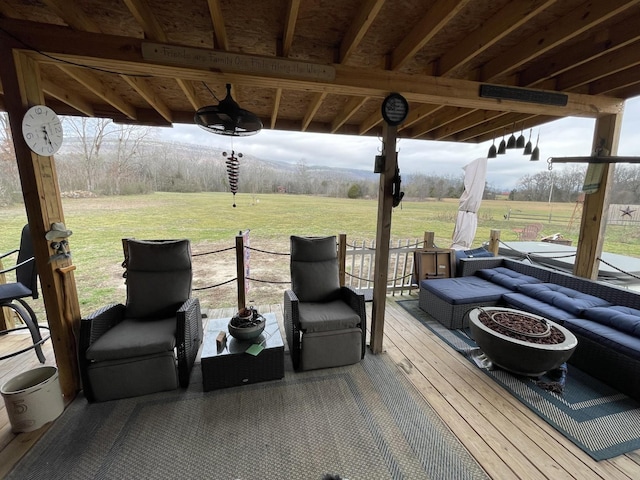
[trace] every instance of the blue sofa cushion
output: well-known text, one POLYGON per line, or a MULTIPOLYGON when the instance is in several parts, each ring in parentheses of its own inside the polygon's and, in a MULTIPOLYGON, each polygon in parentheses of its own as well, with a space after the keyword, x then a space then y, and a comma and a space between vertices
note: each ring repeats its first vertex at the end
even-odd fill
POLYGON ((609 306, 610 303, 598 297, 590 295, 565 287, 551 283, 540 283, 538 284, 523 284, 518 287, 518 291, 526 295, 572 313, 574 317, 579 316, 585 310, 593 307, 602 306, 609 306))
POLYGON ((515 291, 519 285, 535 283, 541 283, 541 280, 531 276, 525 275, 505 267, 497 267, 495 268, 481 269, 475 274, 483 278, 489 280, 494 283, 498 284, 515 291))
POLYGON ((640 338, 631 335, 611 327, 594 321, 583 319, 572 319, 566 321, 564 326, 575 334, 584 336, 609 349, 618 352, 640 361, 640 338))
POLYGON ((495 302, 499 300, 504 293, 509 293, 511 290, 476 276, 466 276, 454 278, 425 280, 420 283, 421 288, 427 290, 448 303, 453 305, 479 303, 484 302, 495 302))
POLYGON ((569 319, 573 319, 577 316, 571 313, 540 300, 533 298, 521 293, 509 293, 504 295, 503 296, 503 300, 508 306, 526 311, 541 316, 557 323, 562 324, 569 319))
POLYGON ((620 306, 613 306, 609 307, 594 307, 583 312, 583 317, 596 322, 600 324, 608 326, 636 337, 640 338, 640 310, 628 307, 620 306))

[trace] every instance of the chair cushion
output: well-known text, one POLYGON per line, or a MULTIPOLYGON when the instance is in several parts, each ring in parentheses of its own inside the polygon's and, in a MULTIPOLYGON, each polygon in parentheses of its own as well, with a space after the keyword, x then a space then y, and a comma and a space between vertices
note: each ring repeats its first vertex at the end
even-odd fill
POLYGON ((174 349, 176 342, 175 338, 177 321, 175 317, 171 317, 160 320, 150 321, 146 319, 125 319, 105 333, 87 349, 86 356, 88 360, 99 361, 123 359, 137 357, 170 351, 174 349))
POLYGON ((292 289, 296 294, 300 302, 324 302, 338 299, 340 290, 339 277, 339 270, 336 247, 336 236, 316 238, 310 238, 291 236, 291 261, 290 268, 292 289))
POLYGON ((628 334, 612 327, 588 320, 584 319, 572 319, 565 322, 564 326, 572 332, 592 340, 600 345, 604 346, 613 351, 630 357, 640 361, 640 338, 628 334))
POLYGON ((0 284, 0 298, 3 301, 7 301, 9 302, 16 299, 28 297, 32 297, 32 291, 30 290, 24 285, 20 283, 8 283, 6 284, 0 284))
POLYGON ((525 275, 505 267, 495 267, 497 268, 482 269, 477 272, 477 275, 492 282, 517 291, 517 286, 524 284, 541 283, 541 280, 531 276, 525 275))
POLYGON ((476 276, 455 277, 454 278, 425 280, 420 282, 420 288, 428 291, 450 304, 455 305, 488 302, 496 302, 501 298, 503 294, 511 292, 511 290, 476 276))
POLYGON ((155 241, 127 240, 128 257, 127 262, 127 296, 126 317, 139 319, 150 318, 154 319, 168 317, 175 314, 182 304, 190 297, 192 276, 190 244, 188 240, 155 241))
POLYGON ((583 312, 583 317, 601 324, 606 325, 622 332, 624 332, 636 337, 640 338, 640 310, 628 307, 620 306, 613 306, 611 307, 594 307, 583 312))
POLYGON ((574 319, 576 315, 560 308, 540 300, 533 298, 521 293, 509 293, 502 296, 503 300, 508 306, 541 316, 547 319, 558 323, 563 324, 565 320, 574 319))
POLYGON ((332 302, 318 303, 299 303, 299 317, 301 330, 308 333, 355 328, 360 322, 360 318, 357 313, 347 304, 340 300, 330 301, 332 302))
POLYGON ((551 283, 542 283, 538 284, 523 284, 518 287, 518 291, 526 295, 562 309, 573 314, 577 317, 586 309, 598 306, 609 306, 610 303, 598 297, 590 295, 565 287, 551 283))

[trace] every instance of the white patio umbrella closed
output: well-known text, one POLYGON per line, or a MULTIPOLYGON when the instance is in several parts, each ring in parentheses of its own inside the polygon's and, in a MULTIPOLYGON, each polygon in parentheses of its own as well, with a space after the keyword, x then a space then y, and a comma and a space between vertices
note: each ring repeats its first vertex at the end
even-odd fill
POLYGON ((462 167, 465 171, 464 184, 464 190, 460 198, 459 207, 451 248, 458 250, 465 250, 470 248, 474 239, 477 227, 477 213, 479 209, 484 191, 487 166, 487 158, 479 158, 462 167))

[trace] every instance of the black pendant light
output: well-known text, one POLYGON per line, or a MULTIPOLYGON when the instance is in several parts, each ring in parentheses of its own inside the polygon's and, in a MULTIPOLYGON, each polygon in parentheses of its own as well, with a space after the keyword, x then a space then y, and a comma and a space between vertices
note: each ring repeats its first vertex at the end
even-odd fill
POLYGON ((503 132, 503 137, 499 145, 497 153, 500 154, 505 154, 506 152, 506 142, 504 138, 504 130, 503 132))
POLYGON ((215 106, 206 106, 198 109, 194 117, 195 123, 208 132, 224 135, 235 136, 247 136, 256 134, 262 129, 263 125, 260 119, 254 114, 242 108, 235 102, 231 96, 231 84, 226 85, 227 92, 226 97, 215 106))
POLYGON ((514 133, 515 129, 515 121, 514 123, 512 133, 507 142, 506 149, 512 149, 516 148, 516 145, 517 141, 514 133))
POLYGON ((539 161, 540 155, 539 146, 538 148, 539 138, 539 132, 537 138, 537 139, 535 147, 532 152, 531 156, 530 161, 539 161))
POLYGON ((524 147, 523 155, 530 155, 532 152, 532 144, 531 140, 532 130, 531 128, 530 131, 529 139, 525 146, 524 147))
POLYGON ((491 158, 490 159, 498 157, 497 156, 497 149, 495 145, 495 139, 494 137, 493 142, 489 149, 487 158, 491 158))
POLYGON ((516 144, 516 148, 520 149, 525 147, 525 138, 523 134, 523 130, 524 126, 523 124, 522 127, 520 135, 517 139, 516 144))

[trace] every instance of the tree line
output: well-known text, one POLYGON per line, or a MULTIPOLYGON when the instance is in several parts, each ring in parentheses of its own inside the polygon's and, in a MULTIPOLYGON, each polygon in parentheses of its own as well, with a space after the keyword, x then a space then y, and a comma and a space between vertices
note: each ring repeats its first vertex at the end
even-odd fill
MULTIPOLYGON (((91 119, 76 117, 63 117, 65 140, 63 147, 56 155, 56 167, 61 191, 101 195, 121 195, 150 193, 156 191, 181 192, 206 192, 229 191, 227 168, 228 153, 224 156, 222 150, 206 147, 164 142, 155 137, 152 129, 145 127, 117 124, 105 119, 91 119)), ((356 198, 376 198, 379 186, 378 176, 372 173, 310 166, 303 160, 293 165, 244 156, 240 160, 239 192, 252 194, 273 193, 301 194, 356 198)), ((575 202, 580 192, 586 169, 586 165, 573 165, 562 169, 523 176, 508 197, 513 200, 566 202, 575 202)), ((429 198, 459 198, 464 188, 462 175, 410 174, 402 176, 402 189, 405 193, 405 199, 423 200, 429 198)), ((7 117, 3 112, 0 116, 0 163, 3 173, 0 179, 0 204, 19 202, 22 198, 17 165, 7 117)), ((640 204, 640 168, 636 166, 616 165, 611 203, 640 204)), ((499 188, 485 184, 484 199, 491 199, 502 193, 499 188)))

